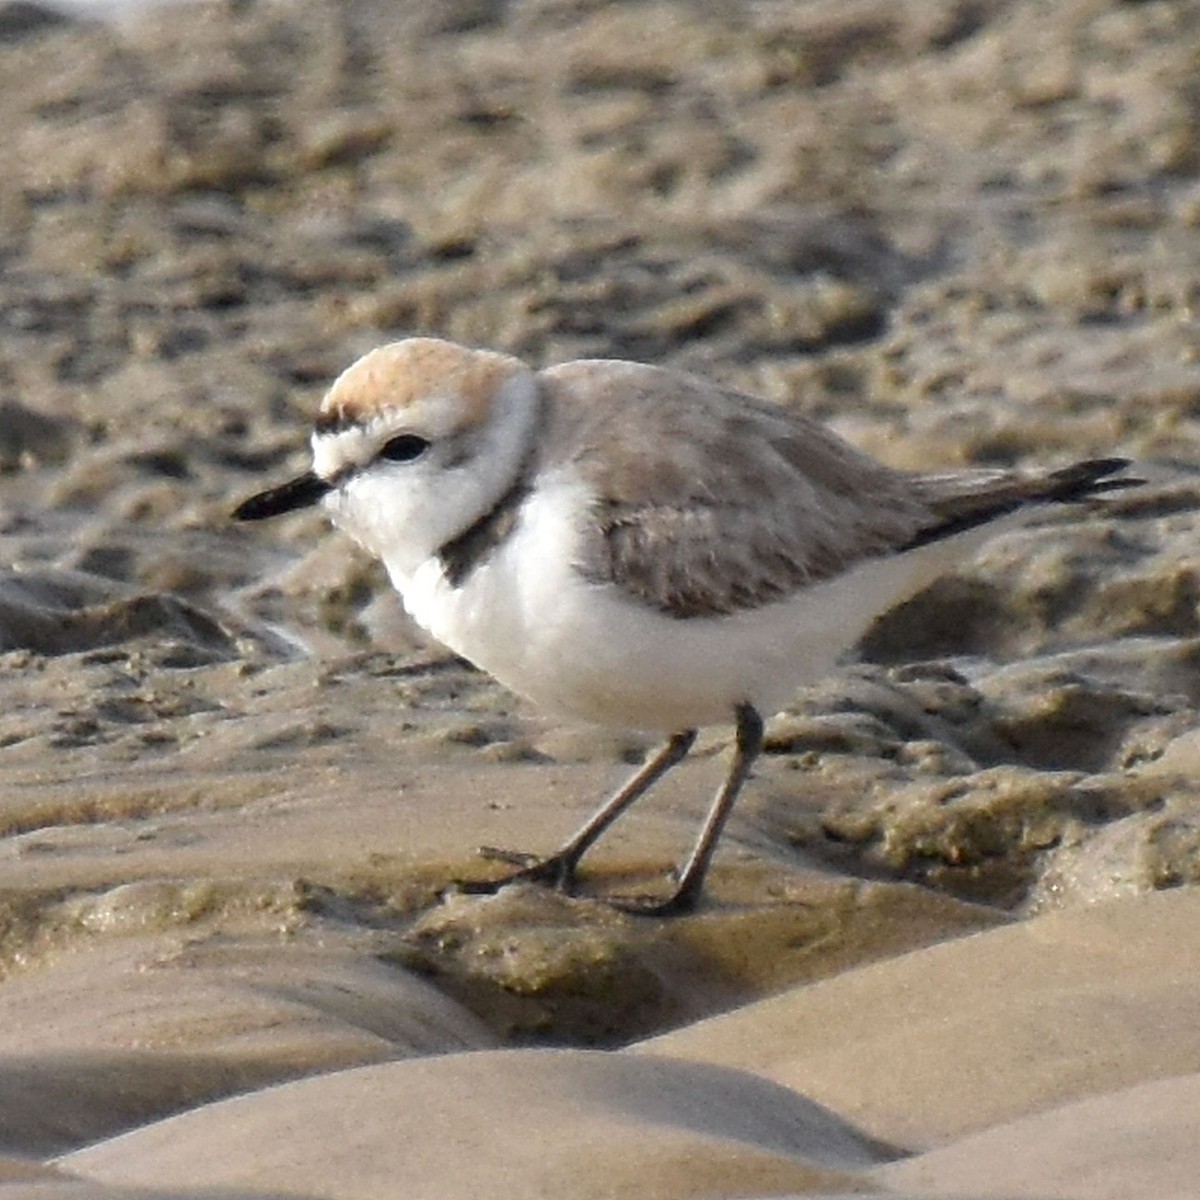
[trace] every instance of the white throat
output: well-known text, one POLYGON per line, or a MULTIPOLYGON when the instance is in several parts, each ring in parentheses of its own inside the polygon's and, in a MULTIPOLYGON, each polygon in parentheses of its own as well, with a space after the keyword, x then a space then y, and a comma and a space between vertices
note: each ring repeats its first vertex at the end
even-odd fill
MULTIPOLYGON (((475 426, 463 432, 434 439, 425 457, 409 464, 379 460, 351 473, 322 501, 333 522, 384 563, 395 584, 402 592, 420 566, 486 514, 507 493, 526 465, 539 405, 539 392, 533 372, 523 372, 508 378, 495 394, 487 416, 475 426)), ((323 435, 315 434, 314 456, 328 462, 330 446, 317 446, 323 435)), ((361 431, 351 430, 331 436, 340 439, 362 438, 361 431)))

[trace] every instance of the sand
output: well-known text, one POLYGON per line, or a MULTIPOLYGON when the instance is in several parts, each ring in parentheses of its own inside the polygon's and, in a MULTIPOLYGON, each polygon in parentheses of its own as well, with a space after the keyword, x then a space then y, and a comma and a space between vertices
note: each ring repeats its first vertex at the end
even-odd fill
POLYGON ((1200 456, 1200 112, 1194 98, 1200 11, 1174 3, 698 3, 520 0, 192 2, 93 20, 15 1, 0 5, 0 101, 6 114, 0 230, 0 1197, 473 1195, 696 1197, 859 1195, 1157 1199, 1194 1194, 1200 877, 1200 588, 1194 563, 1200 456), (730 731, 705 730, 696 754, 589 855, 577 899, 519 887, 485 898, 452 887, 498 870, 476 847, 551 850, 648 749, 645 735, 557 724, 432 645, 408 624, 380 571, 310 513, 251 529, 228 520, 234 502, 306 465, 305 428, 329 380, 366 348, 415 332, 497 347, 542 365, 580 356, 623 356, 692 369, 814 414, 896 466, 1004 465, 1119 453, 1135 458, 1146 487, 1000 535, 955 574, 880 620, 840 669, 769 722, 765 756, 730 825, 700 911, 675 921, 636 919, 601 899, 662 889, 722 772, 730 731))

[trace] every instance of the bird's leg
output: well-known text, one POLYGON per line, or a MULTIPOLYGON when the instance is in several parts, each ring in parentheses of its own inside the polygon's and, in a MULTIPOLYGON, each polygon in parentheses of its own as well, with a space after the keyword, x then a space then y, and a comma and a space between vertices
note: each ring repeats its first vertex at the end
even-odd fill
POLYGON ((620 816, 630 806, 667 772, 685 758, 695 741, 696 730, 686 730, 675 734, 653 755, 646 760, 623 786, 600 806, 595 812, 556 852, 544 858, 487 847, 479 848, 482 855, 520 865, 518 870, 498 880, 462 883, 461 890, 472 893, 493 892, 510 883, 521 881, 543 883, 569 893, 574 886, 576 867, 586 852, 620 816))
POLYGON ((674 915, 692 910, 699 898, 710 862, 727 819, 762 747, 764 727, 763 719, 749 703, 743 703, 737 707, 736 745, 735 752, 727 777, 717 793, 692 852, 679 875, 675 891, 664 900, 612 900, 614 906, 633 914, 659 916, 674 915))

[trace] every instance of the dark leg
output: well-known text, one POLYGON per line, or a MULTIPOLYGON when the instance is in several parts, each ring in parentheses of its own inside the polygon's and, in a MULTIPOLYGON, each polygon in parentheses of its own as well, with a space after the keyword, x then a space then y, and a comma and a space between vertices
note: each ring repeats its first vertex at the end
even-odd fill
MULTIPOLYGON (((587 851, 627 808, 643 795, 655 782, 686 757, 695 741, 696 730, 687 730, 674 735, 636 771, 634 775, 586 821, 582 827, 555 853, 546 858, 533 861, 519 870, 495 881, 467 882, 461 885, 463 891, 471 893, 493 892, 512 882, 525 881, 543 883, 569 893, 572 889, 578 864, 587 851)), ((488 857, 498 857, 510 861, 523 861, 526 856, 484 847, 480 851, 488 857)))
POLYGON ((641 915, 667 916, 690 911, 699 899, 710 862, 727 819, 762 747, 764 726, 761 716, 749 703, 742 703, 737 710, 736 748, 729 772, 714 800, 693 850, 680 874, 676 890, 663 901, 615 900, 614 904, 622 910, 641 915))

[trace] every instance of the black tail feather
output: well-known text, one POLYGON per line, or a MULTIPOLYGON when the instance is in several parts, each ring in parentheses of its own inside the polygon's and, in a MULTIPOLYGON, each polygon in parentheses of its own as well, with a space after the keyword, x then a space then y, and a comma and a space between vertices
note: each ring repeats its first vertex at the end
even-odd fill
POLYGON ((1108 478, 1131 466, 1130 460, 1117 457, 1112 457, 1079 462, 1053 472, 1048 477, 1048 482, 1054 485, 1041 495, 1029 498, 1033 501, 1068 502, 1083 500, 1095 495, 1141 485, 1145 481, 1131 477, 1108 478))
POLYGON ((1141 485, 1145 481, 1132 477, 1109 478, 1130 466, 1130 459, 1110 457, 1079 462, 1053 472, 1044 477, 1045 488, 1034 488, 1027 492, 937 523, 921 531, 899 549, 904 550, 915 549, 989 523, 1026 507, 1046 503, 1069 503, 1083 501, 1098 495, 1141 485))

